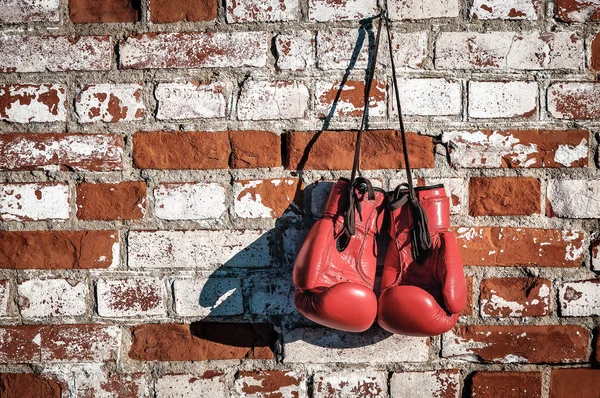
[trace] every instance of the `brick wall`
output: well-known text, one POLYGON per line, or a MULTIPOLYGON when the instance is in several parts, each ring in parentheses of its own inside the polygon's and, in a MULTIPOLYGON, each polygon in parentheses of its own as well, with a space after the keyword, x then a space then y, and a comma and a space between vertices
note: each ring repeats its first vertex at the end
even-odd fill
MULTIPOLYGON (((321 212, 333 180, 349 174, 354 138, 363 104, 364 74, 373 34, 358 31, 358 20, 377 13, 377 0, 104 0, 0 0, 0 291, 0 395, 8 397, 339 397, 579 397, 600 395, 598 329, 600 310, 600 181, 597 133, 600 129, 600 26, 600 6, 593 0, 388 0, 412 161, 419 184, 445 183, 452 200, 452 217, 468 276, 469 304, 454 331, 432 339, 387 335, 378 327, 358 336, 317 327, 296 313, 292 302, 291 265, 304 235, 321 212), (346 84, 334 104, 341 83, 346 84)), ((388 190, 405 181, 388 58, 382 55, 371 94, 370 129, 363 146, 363 173, 388 190)))

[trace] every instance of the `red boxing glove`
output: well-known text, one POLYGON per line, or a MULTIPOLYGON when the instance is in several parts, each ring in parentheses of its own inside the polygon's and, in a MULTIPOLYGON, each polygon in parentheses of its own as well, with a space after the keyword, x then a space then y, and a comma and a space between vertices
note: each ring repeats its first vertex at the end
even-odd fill
POLYGON ((415 255, 412 242, 414 238, 413 225, 413 209, 408 198, 408 191, 396 190, 396 196, 391 203, 391 222, 390 229, 391 241, 386 255, 382 280, 382 290, 378 304, 378 322, 381 327, 392 333, 416 336, 433 336, 448 332, 455 324, 466 303, 466 286, 462 262, 455 234, 449 230, 450 219, 449 214, 450 203, 442 185, 429 187, 421 187, 414 189, 427 219, 432 247, 421 265, 414 259, 415 255))
POLYGON ((351 190, 350 181, 341 179, 336 182, 328 199, 322 216, 313 226, 305 240, 294 263, 293 282, 297 289, 295 293, 295 304, 300 313, 313 321, 325 326, 349 332, 360 332, 369 329, 375 320, 377 312, 377 300, 373 290, 376 269, 377 247, 375 240, 375 234, 381 226, 381 219, 380 215, 384 208, 385 193, 381 190, 373 188, 368 179, 358 178, 351 190))

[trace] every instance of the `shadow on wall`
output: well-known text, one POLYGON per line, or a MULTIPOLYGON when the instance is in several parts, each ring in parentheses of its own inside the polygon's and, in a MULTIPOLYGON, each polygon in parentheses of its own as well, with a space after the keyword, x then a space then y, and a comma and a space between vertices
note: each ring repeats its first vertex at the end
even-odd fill
MULTIPOLYGON (((299 314, 294 305, 293 298, 295 289, 292 283, 292 272, 293 262, 302 243, 311 226, 320 216, 334 182, 324 181, 310 184, 303 189, 302 184, 298 184, 294 202, 285 211, 284 215, 276 220, 275 227, 259 236, 255 241, 240 251, 210 275, 200 293, 198 305, 211 311, 206 320, 237 322, 241 320, 255 322, 268 322, 284 332, 285 343, 301 340, 309 344, 331 348, 347 348, 367 346, 387 338, 391 335, 375 326, 365 333, 346 333, 320 327, 315 329, 316 324, 299 314), (236 277, 243 281, 239 286, 232 282, 236 277), (244 297, 243 314, 235 310, 240 308, 244 297)), ((372 26, 372 19, 364 19, 358 31, 358 38, 351 56, 350 62, 341 82, 329 113, 324 119, 321 131, 328 130, 335 113, 341 94, 358 59, 362 48, 366 41, 370 50, 367 65, 371 63, 375 38, 372 26)), ((298 167, 298 180, 303 181, 304 169, 313 147, 319 138, 320 131, 308 143, 298 167)), ((201 333, 202 338, 217 342, 235 344, 245 340, 231 337, 237 333, 232 330, 231 335, 201 333)), ((194 323, 192 333, 199 332, 203 323, 194 323)), ((256 344, 275 344, 262 338, 256 344)), ((258 323, 256 327, 263 328, 265 324, 258 323)))

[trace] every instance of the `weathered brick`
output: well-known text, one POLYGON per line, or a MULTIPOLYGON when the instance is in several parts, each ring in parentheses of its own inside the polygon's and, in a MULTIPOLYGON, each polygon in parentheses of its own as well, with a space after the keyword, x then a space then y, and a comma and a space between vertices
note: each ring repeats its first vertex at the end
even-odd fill
POLYGON ((409 32, 405 33, 395 32, 392 35, 392 46, 394 59, 396 68, 405 68, 418 69, 423 67, 428 51, 428 32, 409 32))
POLYGON ((600 103, 596 100, 600 95, 600 83, 592 82, 559 82, 551 85, 548 89, 548 110, 553 117, 560 119, 595 119, 600 118, 600 103))
MULTIPOLYGON (((331 170, 351 170, 357 132, 350 131, 324 131, 319 133, 311 132, 290 132, 287 137, 287 169, 296 170, 302 169, 331 170), (319 135, 305 157, 310 142, 315 139, 315 134, 319 135)), ((370 169, 395 169, 404 168, 404 158, 397 155, 402 152, 402 141, 400 132, 392 130, 371 130, 364 133, 362 142, 361 155, 361 168, 365 170, 370 169)), ((431 137, 421 136, 414 133, 407 133, 407 142, 412 168, 434 168, 433 143, 431 137)))
POLYGON ((373 328, 366 332, 359 334, 350 334, 331 329, 319 328, 296 328, 284 334, 284 363, 358 363, 381 364, 393 362, 424 362, 428 360, 429 354, 429 343, 427 338, 398 335, 390 335, 380 329, 373 328))
POLYGON ((596 218, 600 217, 600 203, 598 200, 600 193, 600 180, 564 180, 550 180, 548 186, 548 208, 549 215, 566 218, 596 218))
POLYGON ((44 278, 40 279, 31 279, 20 282, 17 286, 17 290, 20 314, 23 318, 60 317, 80 316, 86 314, 86 302, 89 295, 89 291, 86 280, 79 280, 56 278, 44 278))
POLYGON ((541 210, 540 196, 541 190, 540 180, 535 178, 521 177, 482 177, 480 178, 471 178, 469 182, 469 214, 473 216, 507 216, 539 214, 541 210))
POLYGON ((393 373, 390 382, 391 397, 431 398, 429 397, 454 398, 458 398, 460 390, 460 380, 459 373, 455 371, 447 371, 442 370, 438 371, 412 372, 393 373))
MULTIPOLYGON (((403 115, 430 116, 445 116, 460 115, 462 111, 462 93, 461 82, 443 79, 406 79, 399 82, 401 93, 401 103, 403 115)), ((393 110, 396 114, 396 105, 394 99, 393 104, 393 110)))
POLYGON ((111 69, 113 40, 108 36, 27 36, 7 35, 0 38, 0 72, 34 72, 57 71, 102 71, 111 69))
POLYGON ((129 358, 145 361, 196 361, 226 359, 274 359, 273 346, 277 337, 272 324, 208 323, 197 322, 190 325, 172 324, 153 324, 137 326, 132 328, 133 341, 129 353, 129 358))
POLYGON ((116 22, 136 22, 139 18, 139 3, 134 0, 107 0, 100 2, 93 0, 69 0, 69 12, 70 18, 73 23, 93 23, 116 22))
POLYGON ((591 253, 590 254, 591 264, 592 270, 596 271, 600 271, 600 240, 596 240, 591 243, 590 248, 591 253))
POLYGON ((159 185, 154 191, 155 203, 155 214, 157 218, 168 220, 218 220, 228 211, 225 202, 226 189, 220 184, 216 183, 187 183, 183 184, 173 183, 159 185))
POLYGON ((592 70, 596 71, 600 71, 600 33, 598 33, 593 39, 591 43, 590 56, 591 56, 590 61, 590 66, 592 70))
POLYGON ((145 213, 146 199, 146 182, 136 181, 130 182, 122 182, 114 184, 104 183, 82 183, 77 186, 77 218, 84 220, 113 220, 122 219, 126 220, 139 219, 143 218, 145 213))
POLYGON ((145 317, 166 315, 166 306, 164 300, 166 293, 164 283, 161 278, 135 275, 113 279, 101 279, 96 282, 97 310, 99 315, 103 317, 116 318, 140 316, 145 316, 145 317))
POLYGON ((529 278, 487 278, 482 281, 480 287, 480 309, 482 317, 496 317, 494 318, 545 316, 550 313, 550 305, 551 281, 547 279, 529 278))
POLYGON ((419 19, 442 18, 447 18, 458 17, 460 8, 458 0, 390 0, 388 3, 389 17, 393 20, 408 20, 419 19))
POLYGON ((598 377, 600 377, 600 370, 596 369, 582 368, 564 368, 560 369, 552 369, 550 377, 550 398, 585 397, 595 397, 600 395, 600 383, 598 383, 598 377))
POLYGON ((590 333, 587 329, 577 325, 511 326, 483 326, 471 325, 467 326, 460 326, 442 336, 442 357, 457 358, 469 361, 475 361, 479 359, 485 362, 498 363, 569 363, 584 362, 588 360, 588 353, 590 333))
POLYGON ((212 32, 208 33, 147 33, 128 37, 120 42, 120 62, 121 68, 128 69, 183 68, 201 68, 208 67, 217 68, 230 67, 234 68, 243 66, 262 67, 266 66, 269 40, 267 32, 212 32))
POLYGON ((281 144, 280 137, 273 133, 266 131, 261 131, 248 130, 244 131, 229 131, 229 138, 231 147, 230 168, 253 168, 280 167, 282 165, 281 144))
POLYGON ((175 311, 179 316, 190 317, 225 316, 239 315, 244 313, 241 283, 241 279, 231 278, 227 278, 209 277, 211 278, 193 279, 177 279, 172 282, 175 306, 175 311))
POLYGON ((286 214, 300 213, 301 209, 300 205, 303 196, 302 183, 296 179, 270 179, 268 180, 243 180, 235 181, 233 185, 233 193, 234 197, 233 210, 234 215, 241 218, 278 218, 286 214))
POLYGON ((47 376, 43 376, 32 373, 2 373, 0 376, 0 389, 3 398, 24 398, 28 397, 61 398, 66 390, 65 385, 59 381, 47 376))
POLYGON ((294 294, 295 290, 291 281, 291 277, 268 279, 261 275, 250 280, 249 283, 251 291, 250 300, 250 312, 259 316, 266 316, 288 314, 296 313, 297 311, 294 302, 294 294))
POLYGON ((503 70, 532 70, 565 69, 576 70, 581 67, 584 59, 584 43, 581 37, 575 32, 560 32, 519 34, 514 32, 497 32, 483 33, 461 32, 443 32, 436 42, 435 65, 437 69, 480 69, 503 70))
POLYGON ((0 317, 9 316, 11 312, 11 308, 9 308, 10 296, 10 280, 0 280, 0 317))
POLYGON ((0 86, 0 121, 4 121, 16 123, 47 122, 55 122, 66 121, 66 90, 65 86, 57 84, 4 84, 0 86))
MULTIPOLYGON (((342 117, 362 117, 365 101, 364 97, 365 89, 365 85, 364 81, 350 80, 345 82, 344 86, 340 88, 340 81, 331 82, 323 81, 316 82, 315 97, 316 97, 315 110, 319 118, 323 119, 329 116, 342 117)), ((370 117, 385 117, 387 104, 386 101, 386 82, 379 80, 374 81, 369 94, 369 108, 368 112, 370 117)))
POLYGON ((267 398, 286 397, 307 398, 307 387, 305 377, 294 371, 265 370, 263 371, 240 371, 237 375, 235 383, 235 391, 237 395, 242 398, 267 398))
POLYGON ((48 0, 41 2, 37 0, 4 0, 2 9, 0 9, 0 23, 15 23, 38 22, 59 22, 61 0, 48 0))
POLYGON ((164 375, 157 379, 155 385, 155 389, 157 396, 165 398, 182 398, 205 397, 225 398, 229 396, 227 387, 218 371, 216 375, 212 376, 211 372, 207 371, 203 376, 180 374, 172 374, 164 375))
POLYGON ((117 231, 0 231, 0 268, 17 269, 80 269, 117 267, 119 263, 119 236, 117 231))
POLYGON ((442 136, 442 140, 447 146, 452 165, 456 167, 469 168, 536 168, 547 167, 551 168, 570 167, 587 167, 589 158, 589 131, 585 130, 510 130, 506 131, 490 130, 471 130, 469 131, 445 131, 442 136))
POLYGON ((325 0, 309 0, 309 21, 322 22, 352 20, 358 20, 372 16, 377 14, 377 0, 339 0, 335 1, 325 0))
POLYGON ((179 132, 139 132, 133 135, 133 160, 136 167, 152 169, 227 169, 230 151, 227 132, 179 132))
POLYGON ((567 22, 580 22, 595 21, 600 19, 600 4, 593 1, 581 0, 555 0, 554 11, 555 9, 555 15, 557 19, 567 22))
POLYGON ((75 109, 79 123, 106 122, 132 121, 144 119, 146 109, 142 97, 143 84, 107 84, 88 84, 81 87, 75 99, 75 109))
POLYGON ((538 90, 538 86, 536 82, 517 81, 508 82, 496 81, 469 81, 469 105, 468 109, 469 117, 474 119, 489 118, 530 118, 536 115, 537 111, 538 90))
POLYGON ((194 22, 201 21, 211 21, 217 18, 218 12, 218 4, 217 0, 150 0, 149 7, 150 21, 154 23, 166 23, 184 21, 194 22))
POLYGON ((309 93, 308 88, 303 82, 290 80, 268 81, 259 81, 249 80, 243 86, 239 98, 237 106, 237 116, 239 120, 266 120, 289 119, 303 118, 308 110, 309 93))
POLYGON ((221 266, 234 267, 254 268, 269 267, 274 262, 270 255, 269 242, 269 234, 262 231, 249 230, 241 231, 234 230, 224 231, 211 231, 199 230, 197 231, 133 231, 129 232, 128 263, 130 268, 185 268, 214 269, 221 266))
POLYGON ((471 396, 492 397, 509 397, 532 398, 541 398, 542 390, 542 372, 520 372, 500 371, 496 372, 488 371, 478 371, 473 374, 471 385, 471 396))
POLYGON ((328 373, 321 372, 314 375, 313 380, 313 397, 318 398, 329 398, 359 396, 378 398, 379 397, 387 397, 387 374, 379 371, 363 371, 352 370, 348 371, 340 371, 328 373))
POLYGON ((217 118, 226 116, 227 99, 223 93, 224 83, 218 82, 207 84, 196 82, 190 83, 161 83, 157 85, 154 95, 158 102, 158 109, 156 117, 161 120, 170 119, 175 120, 193 118, 217 118))
POLYGON ((589 316, 600 315, 600 280, 596 279, 591 280, 568 282, 562 284, 559 289, 560 311, 561 316, 589 316))
POLYGON ((277 53, 277 68, 284 70, 300 71, 313 68, 315 65, 315 31, 305 30, 303 31, 296 31, 292 33, 282 33, 277 35, 275 44, 277 53))
POLYGON ((74 396, 82 398, 107 397, 117 396, 124 398, 143 398, 148 397, 148 381, 146 375, 140 372, 136 373, 115 373, 108 370, 107 367, 100 363, 84 363, 82 364, 70 364, 66 366, 59 364, 44 366, 43 375, 52 376, 66 383, 69 390, 73 392, 74 396))
POLYGON ((280 22, 297 20, 300 15, 299 0, 226 0, 226 18, 228 23, 265 22, 280 22))
POLYGON ((12 184, 6 183, 0 185, 0 220, 15 220, 20 221, 62 219, 68 219, 70 214, 69 199, 69 188, 67 184, 55 183, 16 183, 12 184))
POLYGON ((551 267, 578 267, 582 265, 584 250, 583 245, 584 233, 576 230, 517 228, 487 227, 480 227, 466 228, 457 228, 458 242, 464 264, 474 266, 528 266, 551 267))
POLYGON ((53 170, 96 171, 108 171, 121 170, 123 163, 123 138, 117 135, 109 134, 62 134, 9 133, 0 135, 0 169, 9 170, 32 170, 36 169, 53 170))
POLYGON ((79 324, 75 325, 32 326, 9 326, 0 328, 0 363, 33 363, 72 362, 101 362, 116 359, 121 339, 121 331, 119 326, 92 325, 79 324))
POLYGON ((537 20, 541 2, 540 0, 475 0, 471 6, 470 13, 472 19, 490 20, 493 19, 514 19, 537 20))

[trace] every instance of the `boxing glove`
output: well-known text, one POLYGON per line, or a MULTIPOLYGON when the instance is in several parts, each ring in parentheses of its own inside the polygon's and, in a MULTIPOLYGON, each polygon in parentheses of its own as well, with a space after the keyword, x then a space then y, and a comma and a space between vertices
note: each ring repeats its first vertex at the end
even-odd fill
POLYGON ((415 239, 414 224, 416 203, 411 203, 408 197, 408 190, 396 190, 396 194, 390 200, 390 230, 391 240, 386 254, 382 279, 382 288, 378 304, 378 324, 388 332, 416 336, 432 336, 444 333, 455 325, 466 303, 466 286, 463 267, 456 238, 453 232, 449 230, 449 200, 442 185, 415 188, 415 194, 425 216, 425 225, 428 225, 431 246, 428 253, 422 254, 417 262, 413 244, 415 239))
POLYGON ((385 193, 377 188, 373 188, 369 180, 359 177, 351 187, 349 180, 341 179, 336 182, 328 198, 322 217, 314 224, 304 242, 295 261, 293 271, 293 282, 296 288, 295 295, 295 304, 300 313, 312 321, 331 328, 351 332, 361 332, 371 327, 375 320, 377 312, 377 301, 373 288, 376 270, 377 250, 375 235, 380 229, 383 216, 385 193))

